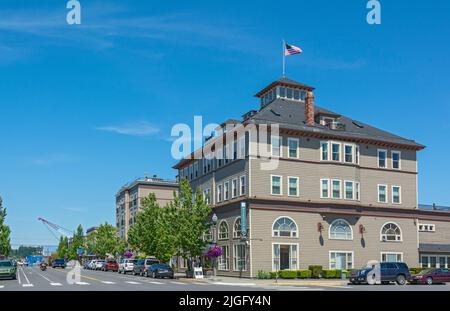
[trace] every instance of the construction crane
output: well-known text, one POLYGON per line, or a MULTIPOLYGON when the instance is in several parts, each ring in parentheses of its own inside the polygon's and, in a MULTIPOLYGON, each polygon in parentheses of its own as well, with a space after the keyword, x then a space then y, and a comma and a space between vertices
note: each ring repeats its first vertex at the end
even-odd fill
POLYGON ((73 234, 73 232, 72 231, 61 226, 51 222, 39 216, 38 221, 42 222, 44 225, 55 238, 59 241, 61 236, 70 238, 73 234))

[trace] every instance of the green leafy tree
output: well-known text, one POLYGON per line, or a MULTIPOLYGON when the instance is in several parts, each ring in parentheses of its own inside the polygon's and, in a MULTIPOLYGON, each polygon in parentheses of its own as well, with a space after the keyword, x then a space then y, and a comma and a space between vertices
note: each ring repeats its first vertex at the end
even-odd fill
POLYGON ((68 237, 65 237, 61 236, 57 250, 57 254, 58 258, 65 258, 68 256, 69 250, 69 242, 68 237))
POLYGON ((169 208, 175 210, 176 218, 176 236, 178 255, 188 259, 198 258, 203 253, 208 242, 203 239, 204 234, 208 232, 210 228, 210 223, 209 218, 212 211, 203 198, 199 190, 193 193, 189 181, 184 177, 180 182, 180 193, 175 195, 174 200, 169 204, 169 208))
POLYGON ((6 212, 6 208, 3 207, 3 202, 1 196, 0 198, 0 255, 7 256, 9 255, 11 250, 10 235, 11 232, 9 227, 4 223, 6 218, 7 213, 6 212))
POLYGON ((78 258, 78 249, 83 248, 84 244, 84 233, 83 229, 81 225, 79 225, 75 233, 73 234, 72 241, 71 245, 70 245, 68 257, 73 260, 78 258))
POLYGON ((106 223, 99 226, 97 232, 92 233, 89 239, 89 252, 98 256, 103 257, 110 255, 114 256, 116 253, 123 254, 125 250, 126 245, 124 240, 119 237, 117 229, 113 226, 107 223, 106 223))

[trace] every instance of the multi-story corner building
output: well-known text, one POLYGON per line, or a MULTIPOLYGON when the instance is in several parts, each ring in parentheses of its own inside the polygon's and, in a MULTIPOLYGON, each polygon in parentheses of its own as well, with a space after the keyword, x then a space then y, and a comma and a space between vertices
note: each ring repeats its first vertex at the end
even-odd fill
MULTIPOLYGON (((199 187, 212 206, 219 220, 216 227, 217 241, 224 251, 219 261, 219 273, 223 275, 241 275, 254 278, 259 271, 274 271, 286 269, 306 269, 310 264, 332 269, 350 269, 365 265, 369 260, 390 261, 405 261, 412 267, 437 265, 450 267, 450 212, 418 209, 418 183, 417 152, 424 149, 423 145, 315 105, 313 87, 283 78, 272 83, 256 94, 261 102, 260 109, 247 112, 240 121, 232 120, 228 122, 245 126, 279 125, 279 132, 273 131, 267 135, 267 142, 259 136, 257 140, 247 131, 241 136, 236 133, 229 135, 222 147, 216 142, 228 133, 207 140, 203 149, 215 155, 200 158, 198 150, 175 166, 181 178, 187 178, 194 188, 199 187), (268 169, 264 165, 274 159, 278 160, 276 168, 268 169), (241 226, 242 206, 248 227, 241 226), (258 150, 269 150, 268 155, 261 154, 258 150), (246 227, 249 233, 243 234, 246 227)), ((374 107, 374 114, 381 110, 374 107)))
POLYGON ((137 214, 141 207, 142 199, 146 197, 151 193, 154 193, 158 204, 162 207, 166 206, 173 199, 174 191, 178 192, 178 181, 164 180, 155 176, 151 178, 144 178, 138 179, 122 187, 116 194, 116 225, 121 237, 127 238, 129 228, 135 223, 137 214))

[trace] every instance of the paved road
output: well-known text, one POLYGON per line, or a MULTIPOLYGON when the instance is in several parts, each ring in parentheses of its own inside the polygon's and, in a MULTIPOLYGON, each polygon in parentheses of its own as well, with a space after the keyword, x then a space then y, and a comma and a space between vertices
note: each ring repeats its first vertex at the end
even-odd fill
POLYGON ((388 285, 378 286, 355 286, 343 285, 339 286, 305 285, 286 285, 260 284, 256 281, 249 280, 223 281, 211 282, 191 280, 184 280, 154 279, 130 275, 124 275, 112 272, 108 272, 85 270, 81 269, 81 276, 80 281, 70 285, 67 281, 67 274, 71 271, 70 267, 64 270, 48 268, 44 273, 37 267, 19 267, 17 276, 17 280, 0 280, 0 291, 95 291, 234 291, 263 291, 272 290, 295 291, 419 291, 423 290, 430 291, 450 291, 450 285, 418 286, 414 286, 410 285, 406 286, 388 285))

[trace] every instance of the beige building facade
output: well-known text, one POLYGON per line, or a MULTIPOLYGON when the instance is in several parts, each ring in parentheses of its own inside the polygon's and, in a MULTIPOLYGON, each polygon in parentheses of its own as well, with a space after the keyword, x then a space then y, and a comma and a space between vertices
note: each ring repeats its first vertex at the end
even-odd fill
POLYGON ((417 153, 425 146, 317 106, 314 101, 314 88, 288 79, 279 79, 255 95, 261 100, 261 109, 248 111, 240 121, 231 120, 236 127, 231 130, 223 125, 220 134, 208 140, 203 150, 198 150, 175 166, 179 171, 179 177, 188 179, 193 187, 200 189, 219 219, 215 227, 216 239, 224 253, 219 260, 219 274, 256 278, 258 271, 269 271, 306 269, 310 265, 320 265, 329 269, 352 269, 365 265, 369 260, 390 261, 404 261, 411 267, 440 266, 450 267, 450 212, 418 209, 418 184, 417 153), (252 135, 250 128, 259 130, 266 125, 273 128, 263 135, 252 135), (241 226, 241 215, 245 216, 246 226, 241 226), (267 163, 277 164, 267 170, 267 163))

